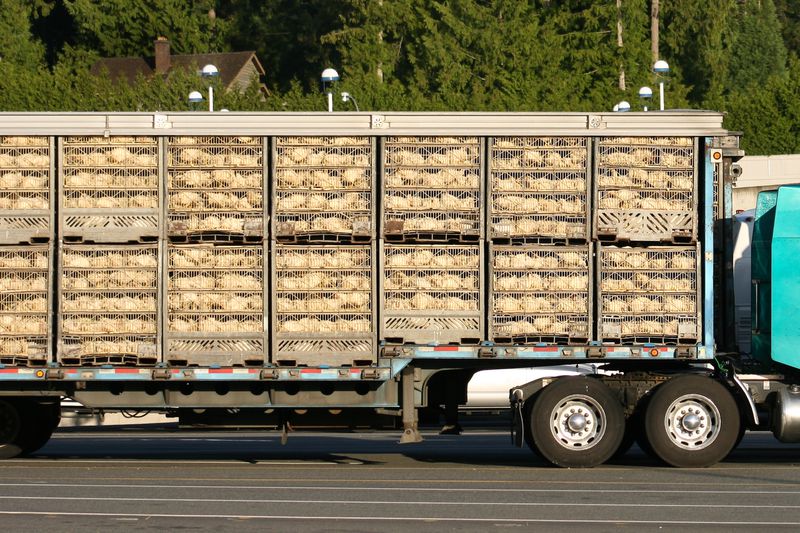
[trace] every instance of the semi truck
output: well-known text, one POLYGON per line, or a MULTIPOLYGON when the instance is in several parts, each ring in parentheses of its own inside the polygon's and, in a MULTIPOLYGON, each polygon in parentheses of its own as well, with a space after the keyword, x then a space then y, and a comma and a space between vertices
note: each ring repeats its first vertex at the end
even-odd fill
POLYGON ((181 426, 278 428, 396 426, 402 443, 420 442, 419 415, 443 411, 446 431, 455 432, 470 377, 480 370, 584 365, 601 370, 593 374, 524 379, 509 391, 514 441, 560 467, 592 467, 624 453, 635 441, 661 461, 680 467, 705 467, 725 458, 747 429, 771 429, 782 442, 800 441, 800 361, 794 351, 797 282, 792 270, 799 188, 787 187, 760 197, 753 235, 753 357, 740 354, 736 345, 732 265, 732 184, 738 172, 739 135, 725 130, 721 113, 696 111, 638 113, 3 113, 0 127, 0 456, 29 455, 45 444, 58 424, 62 399, 104 411, 162 412, 178 417, 181 426))

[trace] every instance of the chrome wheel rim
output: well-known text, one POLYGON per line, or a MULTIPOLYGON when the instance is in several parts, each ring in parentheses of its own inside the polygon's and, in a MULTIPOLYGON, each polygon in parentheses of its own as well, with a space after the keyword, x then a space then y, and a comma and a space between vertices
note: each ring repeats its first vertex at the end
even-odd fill
POLYGON ((563 398, 552 410, 550 418, 550 427, 552 435, 556 442, 564 448, 572 450, 579 449, 583 450, 591 448, 600 442, 605 433, 606 427, 606 417, 604 409, 595 399, 585 395, 579 394, 563 398))
POLYGON ((697 394, 687 394, 676 399, 668 407, 664 421, 665 429, 672 443, 680 448, 687 450, 701 450, 712 444, 720 433, 721 419, 720 412, 714 403, 707 397, 697 394))

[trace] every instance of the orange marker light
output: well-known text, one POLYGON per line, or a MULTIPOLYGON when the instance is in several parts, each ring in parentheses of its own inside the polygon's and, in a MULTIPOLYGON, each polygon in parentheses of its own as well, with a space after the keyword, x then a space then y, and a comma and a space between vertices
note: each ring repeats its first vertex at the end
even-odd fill
POLYGON ((45 376, 45 372, 42 370, 38 370, 35 372, 35 376, 38 378, 42 378, 45 376))
POLYGON ((712 153, 712 158, 717 161, 721 159, 722 155, 721 152, 717 151, 716 151, 712 153))
POLYGON ((659 350, 656 348, 652 348, 650 351, 650 355, 653 357, 658 357, 659 353, 659 350))

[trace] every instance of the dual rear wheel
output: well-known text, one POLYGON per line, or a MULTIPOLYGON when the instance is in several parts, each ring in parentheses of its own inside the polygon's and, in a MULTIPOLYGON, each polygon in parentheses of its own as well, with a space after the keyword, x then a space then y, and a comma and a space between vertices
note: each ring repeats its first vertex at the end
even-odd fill
POLYGON ((617 395, 599 379, 583 377, 567 377, 558 379, 538 393, 529 409, 529 432, 525 438, 531 448, 552 464, 564 467, 592 467, 624 454, 636 439, 647 452, 670 465, 678 467, 706 467, 724 459, 734 447, 741 432, 740 416, 736 402, 731 394, 722 384, 706 376, 682 375, 673 378, 655 388, 637 412, 626 421, 621 403, 617 395))

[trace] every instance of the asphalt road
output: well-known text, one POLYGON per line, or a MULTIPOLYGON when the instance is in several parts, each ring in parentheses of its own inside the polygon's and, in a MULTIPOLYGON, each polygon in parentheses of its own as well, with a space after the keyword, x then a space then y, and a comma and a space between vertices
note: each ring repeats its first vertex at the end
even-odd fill
POLYGON ((747 530, 800 528, 800 445, 781 445, 768 434, 747 434, 741 446, 724 462, 709 469, 683 470, 660 466, 636 448, 612 464, 588 470, 566 470, 549 467, 525 450, 512 448, 505 431, 474 429, 459 437, 427 433, 424 444, 399 446, 397 432, 332 433, 294 433, 285 447, 275 432, 61 431, 34 457, 0 462, 0 520, 7 531, 215 530, 320 531, 511 531, 594 531, 747 530))

